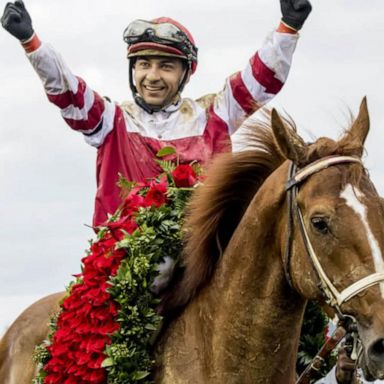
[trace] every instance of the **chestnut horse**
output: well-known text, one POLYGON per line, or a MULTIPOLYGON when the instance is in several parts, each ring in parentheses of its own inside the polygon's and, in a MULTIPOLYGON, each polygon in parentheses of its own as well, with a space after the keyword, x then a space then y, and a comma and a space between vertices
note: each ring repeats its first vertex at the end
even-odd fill
MULTIPOLYGON (((204 186, 197 191, 192 199, 186 224, 187 241, 183 257, 184 273, 173 284, 172 290, 163 297, 161 310, 175 315, 157 341, 155 348, 156 367, 154 377, 155 383, 190 384, 255 384, 295 384, 295 364, 301 325, 307 299, 331 306, 339 316, 349 315, 356 320, 363 349, 361 363, 366 375, 371 378, 384 378, 384 250, 383 205, 361 162, 364 144, 369 127, 367 106, 364 98, 357 118, 338 142, 324 137, 306 145, 296 131, 273 110, 270 127, 261 124, 254 130, 258 143, 254 150, 221 156, 210 169, 204 186)), ((36 303, 20 316, 5 335, 0 346, 0 384, 29 384, 34 373, 29 362, 34 345, 46 336, 49 307, 36 303)), ((53 309, 57 306, 58 296, 48 299, 53 309)))

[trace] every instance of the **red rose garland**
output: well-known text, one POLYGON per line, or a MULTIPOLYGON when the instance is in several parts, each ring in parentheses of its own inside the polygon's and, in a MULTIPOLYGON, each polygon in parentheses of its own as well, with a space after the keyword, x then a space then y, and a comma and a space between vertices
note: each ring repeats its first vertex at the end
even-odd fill
POLYGON ((107 235, 91 246, 91 253, 82 260, 84 265, 82 281, 72 286, 70 296, 65 299, 62 306, 63 311, 59 316, 57 322, 57 329, 52 340, 52 345, 48 349, 52 357, 43 369, 48 373, 44 382, 48 384, 58 384, 103 383, 107 380, 105 370, 101 368, 101 363, 106 357, 103 352, 106 344, 110 342, 110 335, 118 329, 119 325, 115 320, 118 310, 114 302, 109 300, 110 295, 106 292, 108 277, 115 274, 124 255, 124 250, 114 250, 115 240, 111 235, 107 235))
MULTIPOLYGON (((111 335, 119 329, 120 325, 116 320, 119 308, 107 291, 111 276, 115 276, 122 261, 126 255, 124 249, 116 249, 116 243, 136 230, 135 214, 140 207, 159 207, 167 202, 167 177, 163 176, 160 181, 152 180, 148 183, 137 183, 124 201, 115 220, 107 223, 105 229, 101 229, 98 240, 92 244, 88 255, 82 259, 83 266, 81 274, 74 276, 78 279, 70 288, 68 297, 63 301, 62 310, 57 319, 56 330, 47 349, 50 354, 50 358, 43 368, 45 378, 41 381, 47 384, 102 384, 107 382, 107 371, 102 367, 102 363, 106 358, 105 349, 111 342, 111 335)), ((190 165, 179 165, 171 172, 173 184, 179 187, 192 187, 197 181, 196 173, 190 165)))
POLYGON ((106 357, 104 353, 105 346, 110 343, 110 335, 119 329, 119 324, 115 321, 118 311, 116 304, 111 300, 107 291, 109 278, 115 275, 125 254, 123 249, 115 250, 116 241, 121 240, 125 233, 132 233, 137 227, 133 216, 139 207, 160 206, 166 202, 167 183, 163 180, 159 184, 152 180, 149 185, 142 183, 129 194, 123 205, 121 218, 115 222, 108 223, 107 227, 111 230, 100 239, 91 245, 90 254, 82 259, 83 265, 83 274, 76 276, 83 279, 71 287, 70 296, 65 299, 62 306, 63 311, 59 316, 57 322, 57 330, 53 336, 52 343, 48 348, 51 358, 44 368, 47 373, 44 383, 49 384, 101 384, 106 382, 106 370, 100 366, 106 357), (143 189, 149 187, 148 191, 144 197, 138 194, 143 189))

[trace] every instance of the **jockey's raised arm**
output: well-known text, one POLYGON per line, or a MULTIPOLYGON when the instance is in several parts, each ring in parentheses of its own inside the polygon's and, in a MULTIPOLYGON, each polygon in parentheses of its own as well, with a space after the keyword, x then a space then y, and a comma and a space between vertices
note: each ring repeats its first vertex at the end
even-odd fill
POLYGON ((245 119, 271 100, 282 88, 287 79, 299 35, 297 33, 302 27, 312 8, 310 3, 306 0, 281 0, 282 19, 277 29, 268 35, 263 44, 251 58, 245 68, 228 78, 224 88, 217 96, 215 112, 227 123, 230 134, 234 133, 241 125, 245 119))
POLYGON ((57 52, 48 44, 40 41, 32 26, 31 18, 22 1, 7 4, 1 21, 4 28, 21 42, 32 65, 41 79, 49 100, 60 108, 63 117, 71 128, 84 134, 86 142, 98 149, 97 170, 98 188, 96 198, 94 225, 100 225, 105 221, 108 214, 113 213, 120 203, 119 191, 116 185, 119 172, 129 180, 139 180, 154 176, 160 171, 154 159, 155 155, 163 146, 174 146, 183 164, 195 160, 203 164, 208 162, 215 153, 230 150, 230 137, 239 127, 244 120, 278 93, 287 79, 298 37, 298 33, 311 10, 311 4, 306 0, 280 0, 282 19, 277 29, 268 36, 264 43, 251 58, 244 69, 229 77, 222 91, 194 100, 181 97, 181 93, 195 71, 198 63, 196 45, 190 32, 182 25, 174 20, 164 17, 149 21, 136 19, 125 29, 123 37, 128 49, 130 84, 133 101, 117 104, 93 91, 81 78, 74 75, 57 52))

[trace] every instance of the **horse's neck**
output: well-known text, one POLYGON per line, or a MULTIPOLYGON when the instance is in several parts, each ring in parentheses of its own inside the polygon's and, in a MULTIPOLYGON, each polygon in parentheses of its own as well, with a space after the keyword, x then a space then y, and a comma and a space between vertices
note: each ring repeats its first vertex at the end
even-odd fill
POLYGON ((164 382, 203 383, 240 383, 287 384, 294 382, 296 354, 301 322, 304 309, 304 301, 289 289, 285 281, 279 254, 278 233, 274 233, 273 219, 277 217, 282 204, 270 204, 268 208, 261 206, 263 197, 261 193, 251 204, 227 248, 210 284, 204 289, 169 328, 164 346, 165 375, 164 382))
POLYGON ((234 236, 226 253, 225 258, 219 267, 211 288, 222 293, 215 299, 220 305, 213 320, 214 328, 213 347, 215 354, 217 369, 234 373, 232 382, 236 382, 235 377, 240 374, 244 379, 238 382, 255 383, 288 384, 294 382, 296 355, 302 317, 304 309, 304 301, 288 287, 285 279, 280 256, 280 237, 276 227, 272 224, 268 229, 268 223, 281 216, 275 212, 265 213, 265 208, 259 209, 260 201, 256 200, 251 205, 234 236))

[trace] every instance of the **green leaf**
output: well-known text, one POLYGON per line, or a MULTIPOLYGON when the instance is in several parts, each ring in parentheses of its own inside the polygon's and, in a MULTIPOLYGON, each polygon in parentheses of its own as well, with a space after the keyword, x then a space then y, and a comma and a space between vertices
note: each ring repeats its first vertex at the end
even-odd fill
POLYGON ((159 328, 153 324, 149 323, 148 322, 145 326, 145 329, 152 331, 155 331, 159 328))
POLYGON ((126 197, 129 193, 137 184, 137 182, 127 180, 120 172, 118 175, 118 180, 117 184, 119 188, 120 186, 120 194, 122 198, 126 197))
POLYGON ((193 169, 196 174, 197 175, 201 175, 203 172, 202 168, 200 164, 196 162, 192 162, 191 165, 193 169))
POLYGON ((141 380, 148 376, 151 373, 147 371, 138 371, 133 374, 133 379, 139 381, 137 380, 141 380))
POLYGON ((176 154, 176 150, 175 148, 170 146, 166 146, 159 150, 156 155, 158 157, 163 157, 169 155, 176 154))
POLYGON ((168 183, 172 184, 173 183, 173 179, 171 175, 170 174, 175 170, 176 166, 173 161, 170 161, 157 159, 155 161, 167 175, 167 177, 168 183))
POLYGON ((110 357, 107 358, 102 362, 101 367, 104 368, 112 366, 115 364, 114 360, 110 357))

